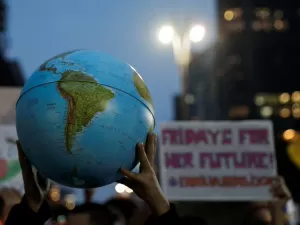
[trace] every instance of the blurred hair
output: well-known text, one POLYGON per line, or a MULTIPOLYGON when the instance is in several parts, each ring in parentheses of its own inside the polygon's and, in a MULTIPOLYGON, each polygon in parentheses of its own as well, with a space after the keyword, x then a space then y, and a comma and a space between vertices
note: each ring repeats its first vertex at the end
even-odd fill
POLYGON ((113 224, 116 220, 117 219, 115 215, 111 212, 107 206, 101 204, 93 203, 86 203, 75 207, 70 213, 75 213, 73 214, 80 213, 87 213, 85 214, 89 215, 90 223, 91 225, 96 224, 94 225, 103 224, 113 224))
POLYGON ((132 217, 134 212, 137 207, 137 206, 132 200, 128 199, 112 199, 105 203, 109 207, 114 207, 114 208, 119 210, 124 216, 126 220, 128 220, 132 217))
POLYGON ((0 220, 3 220, 5 216, 4 215, 5 212, 4 211, 5 204, 4 200, 0 195, 0 220))
POLYGON ((195 225, 205 225, 206 223, 204 219, 200 217, 192 216, 186 216, 182 218, 184 224, 195 225))
POLYGON ((271 224, 271 221, 266 217, 263 214, 264 213, 263 210, 267 210, 265 211, 268 212, 268 208, 263 207, 259 207, 248 211, 245 216, 242 222, 242 225, 267 225, 271 224), (260 214, 261 211, 262 214, 260 214))
POLYGON ((56 205, 52 205, 51 208, 52 216, 52 220, 57 221, 57 218, 60 216, 67 216, 70 211, 63 205, 61 204, 54 204, 56 205))

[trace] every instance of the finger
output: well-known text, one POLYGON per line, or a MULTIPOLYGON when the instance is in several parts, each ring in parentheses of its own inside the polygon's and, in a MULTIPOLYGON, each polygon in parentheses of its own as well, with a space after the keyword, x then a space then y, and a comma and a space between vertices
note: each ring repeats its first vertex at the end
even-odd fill
POLYGON ((130 180, 137 181, 139 180, 138 174, 135 173, 123 168, 121 168, 120 171, 123 175, 130 179, 130 180))
POLYGON ((156 148, 155 149, 156 143, 156 135, 153 133, 149 133, 147 136, 147 138, 145 148, 146 155, 149 162, 152 167, 154 166, 154 163, 156 148))
POLYGON ((18 154, 20 165, 22 170, 22 174, 24 182, 24 188, 28 190, 28 188, 32 189, 33 188, 31 184, 34 184, 35 182, 34 175, 32 169, 32 167, 29 161, 25 155, 19 141, 17 141, 18 154))
POLYGON ((279 184, 281 185, 285 185, 285 181, 283 177, 282 176, 278 176, 277 179, 279 184))
POLYGON ((146 151, 145 153, 144 145, 142 143, 138 143, 137 146, 137 150, 138 156, 140 163, 140 168, 141 172, 146 171, 144 170, 149 170, 151 167, 149 162, 147 158, 146 151))
POLYGON ((50 181, 46 178, 43 176, 37 171, 35 175, 36 182, 41 189, 42 191, 47 192, 50 188, 50 181))

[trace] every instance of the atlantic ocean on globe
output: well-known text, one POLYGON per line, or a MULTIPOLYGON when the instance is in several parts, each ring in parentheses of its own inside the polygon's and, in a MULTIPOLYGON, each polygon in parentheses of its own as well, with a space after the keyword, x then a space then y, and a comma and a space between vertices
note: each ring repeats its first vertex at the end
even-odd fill
POLYGON ((27 157, 35 168, 43 175, 54 181, 67 186, 81 188, 91 188, 103 186, 114 182, 122 177, 119 171, 121 167, 129 169, 133 169, 138 163, 135 152, 135 147, 138 142, 145 142, 147 134, 154 129, 155 123, 153 106, 150 94, 142 78, 133 67, 124 62, 104 53, 88 50, 75 50, 58 55, 46 61, 33 73, 24 86, 16 106, 16 123, 19 140, 27 157))

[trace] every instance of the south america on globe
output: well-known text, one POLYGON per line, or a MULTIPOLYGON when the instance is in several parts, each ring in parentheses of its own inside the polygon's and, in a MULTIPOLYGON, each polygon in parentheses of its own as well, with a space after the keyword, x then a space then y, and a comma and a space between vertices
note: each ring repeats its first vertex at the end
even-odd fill
POLYGON ((16 111, 16 123, 19 140, 27 157, 35 168, 43 175, 56 182, 67 186, 81 188, 93 188, 103 186, 121 179, 120 168, 134 169, 138 163, 134 148, 138 142, 145 142, 147 133, 152 131, 155 126, 154 110, 150 93, 142 78, 134 68, 128 64, 109 55, 100 52, 89 50, 76 50, 60 54, 46 61, 32 74, 26 83, 17 102, 16 111))

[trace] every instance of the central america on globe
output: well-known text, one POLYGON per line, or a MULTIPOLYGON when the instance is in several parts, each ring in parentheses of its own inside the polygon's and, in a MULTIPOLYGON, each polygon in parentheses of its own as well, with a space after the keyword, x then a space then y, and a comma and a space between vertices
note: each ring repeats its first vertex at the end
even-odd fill
POLYGON ((16 126, 19 139, 25 154, 33 166, 44 176, 56 182, 67 186, 79 188, 93 188, 103 186, 123 178, 119 171, 121 167, 132 170, 137 166, 138 162, 135 151, 135 147, 138 142, 145 142, 147 133, 153 131, 155 126, 154 109, 150 93, 142 78, 134 68, 128 64, 105 53, 89 50, 75 50, 60 54, 46 61, 30 76, 21 93, 16 106, 16 126))

